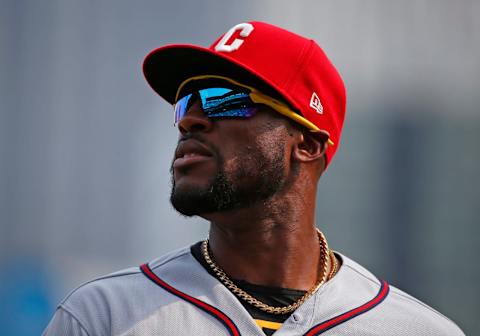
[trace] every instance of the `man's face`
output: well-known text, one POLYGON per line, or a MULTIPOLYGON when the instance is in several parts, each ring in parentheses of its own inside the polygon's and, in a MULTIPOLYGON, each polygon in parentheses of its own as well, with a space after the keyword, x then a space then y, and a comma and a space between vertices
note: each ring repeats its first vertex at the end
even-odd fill
POLYGON ((285 144, 288 136, 285 119, 267 107, 259 107, 256 114, 249 118, 226 118, 208 119, 203 113, 200 102, 197 100, 189 109, 186 115, 179 123, 180 136, 171 169, 172 181, 171 202, 175 209, 186 216, 201 215, 242 208, 267 199, 281 191, 287 180, 288 157, 285 144))

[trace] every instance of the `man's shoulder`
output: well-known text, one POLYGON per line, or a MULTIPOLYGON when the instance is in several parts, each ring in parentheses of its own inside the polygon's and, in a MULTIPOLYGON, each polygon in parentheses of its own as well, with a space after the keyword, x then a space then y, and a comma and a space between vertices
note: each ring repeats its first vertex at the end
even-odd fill
MULTIPOLYGON (((381 309, 373 309, 369 314, 365 314, 364 318, 369 319, 369 323, 373 326, 377 323, 380 330, 391 330, 393 334, 399 334, 404 333, 409 330, 418 334, 433 335, 463 336, 464 334, 458 326, 451 320, 427 304, 391 284, 387 284, 388 292, 384 299, 377 307, 381 309)), ((382 283, 367 269, 346 256, 341 255, 342 258, 346 281, 354 281, 358 284, 365 283, 365 288, 370 288, 373 283, 378 284, 379 291, 382 283)))
MULTIPOLYGON (((146 278, 143 275, 139 266, 134 266, 92 279, 82 284, 69 293, 60 304, 62 305, 70 303, 78 298, 82 298, 91 294, 98 295, 99 292, 106 291, 111 291, 116 292, 124 290, 130 290, 138 284, 138 281, 144 282, 146 278)), ((183 247, 183 248, 172 251, 148 262, 151 269, 156 269, 179 262, 185 256, 189 255, 190 251, 188 247, 183 247)))
MULTIPOLYGON (((57 313, 72 317, 91 334, 99 334, 104 332, 113 325, 122 329, 127 327, 136 320, 140 320, 166 302, 171 299, 164 291, 159 291, 157 286, 144 276, 139 266, 122 270, 93 279, 79 286, 69 293, 59 304, 57 313), (127 315, 132 321, 123 321, 118 318, 127 315)), ((192 260, 189 247, 185 247, 166 254, 149 262, 149 267, 160 273, 164 267, 168 271, 182 266, 182 264, 189 264, 192 260)))
POLYGON ((406 320, 416 328, 424 330, 432 335, 464 336, 464 334, 460 328, 450 319, 438 311, 427 304, 398 288, 394 286, 390 285, 390 298, 386 303, 388 309, 395 313, 397 315, 392 319, 400 321, 406 320))

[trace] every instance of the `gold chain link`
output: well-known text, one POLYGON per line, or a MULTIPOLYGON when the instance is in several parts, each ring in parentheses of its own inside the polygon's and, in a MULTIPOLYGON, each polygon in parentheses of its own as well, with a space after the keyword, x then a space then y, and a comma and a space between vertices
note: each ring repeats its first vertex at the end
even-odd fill
POLYGON ((338 262, 336 257, 332 249, 329 250, 330 260, 334 261, 330 272, 328 276, 327 281, 331 279, 337 273, 338 267, 338 262))
POLYGON ((337 262, 333 253, 328 247, 327 240, 321 231, 317 229, 320 245, 320 255, 322 259, 322 265, 321 276, 316 284, 301 297, 296 301, 288 306, 278 307, 268 305, 262 302, 235 285, 231 279, 227 275, 213 260, 210 256, 208 245, 208 239, 202 242, 202 250, 203 256, 206 262, 211 268, 222 283, 236 295, 243 300, 265 312, 275 314, 285 314, 293 312, 318 290, 319 287, 335 274, 337 267, 337 262), (329 262, 333 255, 333 267, 334 271, 327 275, 327 270, 329 262))

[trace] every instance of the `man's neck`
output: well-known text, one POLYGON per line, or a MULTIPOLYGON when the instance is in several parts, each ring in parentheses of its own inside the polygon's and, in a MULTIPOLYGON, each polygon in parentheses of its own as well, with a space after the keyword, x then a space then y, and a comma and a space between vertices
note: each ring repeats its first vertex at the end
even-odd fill
POLYGON ((300 206, 298 200, 283 197, 281 202, 257 205, 244 209, 208 216, 211 223, 209 237, 211 253, 216 262, 227 274, 236 279, 241 279, 254 284, 304 290, 310 289, 318 280, 321 259, 319 241, 314 223, 314 205, 304 203, 300 206))

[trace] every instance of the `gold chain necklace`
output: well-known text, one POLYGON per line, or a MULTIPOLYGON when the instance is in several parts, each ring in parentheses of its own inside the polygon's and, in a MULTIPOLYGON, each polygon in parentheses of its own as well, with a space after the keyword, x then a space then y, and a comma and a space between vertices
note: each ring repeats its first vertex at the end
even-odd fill
MULTIPOLYGON (((332 257, 333 253, 328 247, 327 240, 321 231, 317 229, 320 245, 320 255, 322 259, 322 265, 321 276, 316 284, 301 297, 296 301, 288 306, 278 307, 268 305, 262 302, 235 285, 231 279, 227 275, 213 260, 210 256, 208 245, 208 239, 202 242, 202 246, 201 247, 204 259, 214 272, 219 280, 238 297, 250 304, 265 312, 275 314, 286 314, 294 311, 310 297, 314 294, 323 283, 333 276, 335 271, 327 275, 327 269, 329 262, 332 257)), ((334 265, 333 267, 336 271, 336 258, 334 258, 334 265)))
POLYGON ((330 249, 329 252, 330 260, 334 261, 333 262, 333 265, 331 266, 331 270, 328 276, 327 281, 331 279, 337 273, 338 269, 338 262, 336 257, 333 251, 333 250, 330 249))

